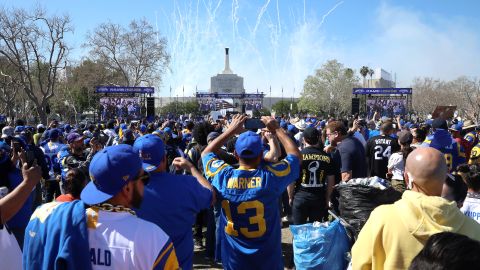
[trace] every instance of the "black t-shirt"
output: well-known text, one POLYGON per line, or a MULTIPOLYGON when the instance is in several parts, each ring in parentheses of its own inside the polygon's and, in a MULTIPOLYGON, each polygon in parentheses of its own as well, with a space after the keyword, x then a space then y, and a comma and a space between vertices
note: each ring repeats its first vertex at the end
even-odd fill
POLYGON ((384 179, 386 178, 387 169, 388 161, 392 153, 397 152, 400 148, 398 144, 397 140, 389 136, 383 135, 379 135, 373 137, 368 140, 366 152, 369 165, 370 176, 377 176, 384 179))
POLYGON ((301 171, 300 177, 296 183, 296 194, 313 195, 317 197, 324 197, 327 184, 327 176, 335 174, 335 169, 333 161, 330 156, 321 149, 313 146, 305 147, 301 152, 302 156, 301 171))
POLYGON ((351 171, 352 173, 352 178, 362 178, 367 177, 367 167, 365 155, 365 150, 361 142, 357 139, 352 136, 348 136, 339 143, 335 155, 340 155, 339 159, 341 163, 340 168, 341 173, 351 171))

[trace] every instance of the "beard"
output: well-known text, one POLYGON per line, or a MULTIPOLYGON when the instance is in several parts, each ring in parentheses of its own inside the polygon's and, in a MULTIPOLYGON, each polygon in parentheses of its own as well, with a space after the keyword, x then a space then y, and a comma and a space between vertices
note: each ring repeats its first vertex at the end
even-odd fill
POLYGON ((136 185, 134 185, 132 199, 131 206, 132 204, 133 208, 140 208, 141 205, 143 200, 143 196, 139 190, 138 189, 136 185))

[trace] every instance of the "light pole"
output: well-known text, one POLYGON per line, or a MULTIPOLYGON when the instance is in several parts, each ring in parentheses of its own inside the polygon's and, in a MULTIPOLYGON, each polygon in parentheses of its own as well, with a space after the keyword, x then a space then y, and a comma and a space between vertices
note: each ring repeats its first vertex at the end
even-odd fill
POLYGON ((270 98, 270 109, 272 109, 272 90, 270 85, 270 95, 269 100, 270 98))
POLYGON ((176 95, 175 108, 175 117, 178 113, 178 94, 176 95))

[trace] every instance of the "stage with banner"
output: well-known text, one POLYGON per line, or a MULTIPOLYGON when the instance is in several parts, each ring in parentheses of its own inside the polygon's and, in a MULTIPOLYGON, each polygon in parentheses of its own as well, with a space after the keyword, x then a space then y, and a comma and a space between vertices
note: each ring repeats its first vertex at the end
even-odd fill
POLYGON ((238 111, 248 111, 261 110, 263 107, 263 102, 264 94, 262 93, 246 94, 248 93, 242 94, 214 93, 200 93, 196 92, 196 98, 202 111, 216 111, 224 109, 230 109, 238 111))
POLYGON ((101 121, 118 118, 118 117, 130 120, 137 120, 146 116, 146 98, 154 93, 154 87, 130 87, 108 86, 97 86, 95 92, 99 97, 99 107, 97 112, 101 121))
POLYGON ((406 115, 411 111, 412 92, 412 88, 354 88, 352 92, 354 99, 358 100, 357 102, 362 105, 359 109, 359 112, 365 113, 368 118, 371 119, 376 110, 381 117, 387 117, 391 118, 397 115, 406 115))

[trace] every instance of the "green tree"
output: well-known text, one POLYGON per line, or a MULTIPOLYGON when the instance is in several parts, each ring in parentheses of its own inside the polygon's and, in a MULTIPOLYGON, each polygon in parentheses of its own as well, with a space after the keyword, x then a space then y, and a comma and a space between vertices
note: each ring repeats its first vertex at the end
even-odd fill
POLYGON ((68 119, 74 119, 77 114, 89 111, 94 111, 98 108, 100 95, 95 93, 95 87, 102 85, 119 85, 123 80, 122 75, 119 73, 110 69, 102 63, 92 61, 88 59, 83 61, 79 65, 71 66, 67 66, 65 70, 66 74, 65 79, 60 82, 57 88, 57 94, 51 103, 52 111, 57 112, 62 115, 66 115, 68 119), (70 113, 75 112, 75 115, 70 113))
POLYGON ((365 87, 365 79, 368 74, 369 74, 369 70, 370 70, 368 66, 362 66, 360 69, 360 73, 363 78, 363 87, 365 87))
POLYGON ((270 116, 271 114, 270 110, 267 109, 267 108, 263 108, 259 110, 254 110, 253 113, 253 117, 270 116))
POLYGON ((336 116, 343 116, 351 111, 351 98, 352 88, 358 87, 359 79, 355 74, 352 69, 343 67, 345 66, 336 60, 330 60, 324 64, 321 68, 316 70, 315 74, 308 76, 305 80, 304 87, 298 105, 299 110, 305 112, 317 114, 328 114, 336 116))
POLYGON ((161 115, 166 115, 170 113, 172 113, 178 115, 182 114, 183 115, 193 114, 194 115, 199 115, 201 114, 199 110, 199 104, 195 101, 182 102, 178 101, 174 101, 162 106, 164 107, 157 108, 157 113, 161 115))
POLYGON ((373 69, 369 68, 368 73, 368 74, 370 77, 369 83, 369 87, 371 87, 371 85, 370 85, 372 81, 372 77, 374 74, 375 73, 373 69))
POLYGON ((272 111, 276 113, 276 115, 280 115, 283 114, 287 115, 290 114, 294 114, 298 113, 298 103, 297 101, 283 100, 284 101, 279 101, 272 105, 272 111))

